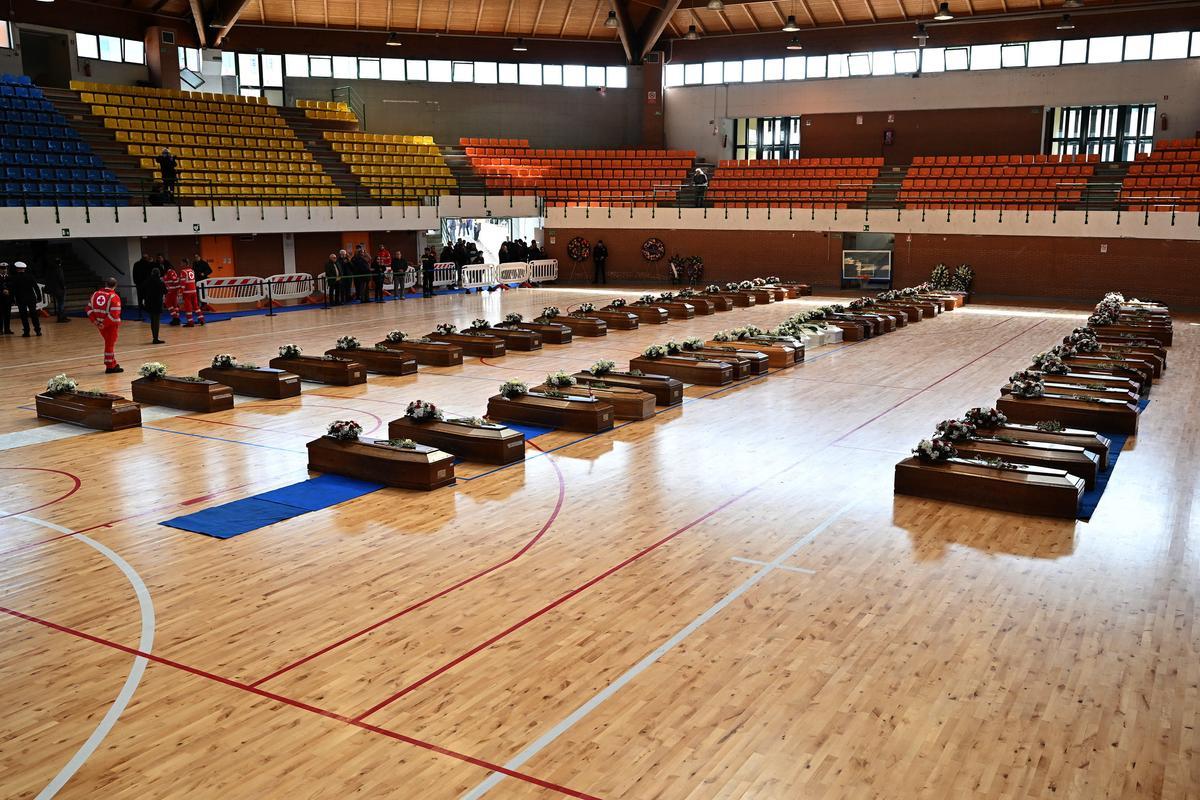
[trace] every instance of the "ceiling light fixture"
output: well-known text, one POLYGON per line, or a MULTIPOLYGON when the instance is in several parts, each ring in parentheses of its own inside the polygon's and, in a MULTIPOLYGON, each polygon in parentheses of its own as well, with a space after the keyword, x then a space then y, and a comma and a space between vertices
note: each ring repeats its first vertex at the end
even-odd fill
POLYGON ((708 0, 707 5, 708 10, 716 11, 720 11, 724 9, 725 5, 723 0, 708 0))
POLYGON ((948 2, 941 2, 937 13, 932 17, 936 21, 943 22, 953 20, 954 16, 950 11, 948 2))
POLYGON ((918 47, 925 47, 929 38, 929 34, 927 33, 925 23, 918 23, 916 27, 916 31, 912 37, 918 43, 918 47))
POLYGON ((619 28, 619 22, 614 10, 610 10, 604 22, 604 27, 609 28, 619 28))
POLYGON ((512 51, 517 52, 526 52, 527 50, 523 37, 518 37, 512 47, 512 51))
POLYGON ((394 32, 389 34, 386 42, 386 46, 393 47, 397 47, 402 46, 402 41, 397 33, 394 32))
POLYGON ((792 36, 784 48, 790 51, 798 51, 804 49, 798 37, 798 36, 792 36))
POLYGON ((1071 19, 1069 14, 1063 14, 1062 19, 1056 27, 1057 30, 1062 31, 1067 31, 1074 30, 1075 26, 1071 19))
POLYGON ((1082 8, 1084 5, 1084 0, 1064 0, 1063 8, 1070 9, 1082 8))
POLYGON ((690 41, 695 41, 701 38, 699 33, 698 33, 696 25, 689 25, 688 30, 683 38, 690 41))
POLYGON ((796 22, 795 16, 789 13, 785 24, 782 29, 785 32, 797 32, 801 29, 796 22))

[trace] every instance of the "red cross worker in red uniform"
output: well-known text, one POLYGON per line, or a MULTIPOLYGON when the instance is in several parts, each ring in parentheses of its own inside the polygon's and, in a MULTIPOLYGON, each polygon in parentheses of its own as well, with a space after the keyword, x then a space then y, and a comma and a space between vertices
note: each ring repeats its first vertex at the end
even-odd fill
POLYGON ((166 286, 166 305, 171 317, 170 326, 176 326, 180 324, 179 316, 180 292, 180 279, 179 274, 174 267, 168 265, 163 275, 163 279, 166 286))
POLYGON ((121 300, 115 289, 117 282, 116 278, 108 278, 105 287, 94 292, 89 300, 87 312, 89 320, 98 327, 104 342, 104 362, 107 373, 118 373, 123 372, 116 359, 115 346, 121 321, 121 300))
POLYGON ((184 327, 193 327, 197 320, 199 325, 205 325, 203 310, 198 301, 198 292, 195 273, 187 259, 183 259, 178 270, 180 288, 182 312, 186 315, 187 321, 184 327))

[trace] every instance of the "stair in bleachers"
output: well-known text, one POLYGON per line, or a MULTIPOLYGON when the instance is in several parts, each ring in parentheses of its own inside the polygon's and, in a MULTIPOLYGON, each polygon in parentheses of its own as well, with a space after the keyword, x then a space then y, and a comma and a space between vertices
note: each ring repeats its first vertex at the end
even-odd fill
POLYGON ((56 88, 42 88, 46 97, 64 117, 91 149, 116 176, 129 191, 131 204, 140 205, 153 182, 153 173, 141 167, 138 159, 130 155, 125 145, 116 141, 113 131, 105 128, 101 120, 92 114, 90 106, 81 102, 77 92, 56 88))
POLYGON ((308 117, 304 109, 285 107, 281 107, 279 112, 327 175, 331 177, 333 184, 341 190, 344 202, 352 202, 362 194, 362 188, 360 184, 322 136, 326 126, 313 124, 315 121, 308 117))
POLYGON ((1121 194, 1122 183, 1129 168, 1128 164, 1117 162, 1096 164, 1094 171, 1087 179, 1086 185, 1079 203, 1066 203, 1062 207, 1068 210, 1116 210, 1121 194))
POLYGON ((466 154, 465 148, 460 146, 441 146, 441 153, 455 181, 455 190, 457 194, 478 196, 487 194, 488 190, 485 179, 475 172, 466 154))
POLYGON ((907 171, 907 166, 897 165, 886 165, 881 168, 868 191, 865 202, 867 208, 896 208, 898 204, 899 191, 907 171))
POLYGON ((356 131, 326 131, 321 134, 324 142, 337 156, 361 187, 360 195, 370 202, 390 203, 394 205, 424 204, 452 191, 455 183, 452 173, 432 136, 420 134, 379 134, 356 131))

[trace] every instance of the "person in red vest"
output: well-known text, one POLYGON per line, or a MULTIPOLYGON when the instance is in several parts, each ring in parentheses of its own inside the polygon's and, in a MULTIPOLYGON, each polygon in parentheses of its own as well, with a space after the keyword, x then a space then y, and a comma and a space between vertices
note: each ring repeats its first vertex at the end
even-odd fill
POLYGON ((117 279, 111 277, 106 280, 106 285, 92 294, 88 304, 87 314, 90 321, 97 326, 104 341, 104 362, 107 374, 124 372, 116 360, 115 347, 121 320, 121 299, 115 290, 117 279))
POLYGON ((181 260, 181 264, 178 271, 179 276, 182 312, 188 317, 185 327, 193 327, 198 319, 198 325, 205 325, 203 310, 198 301, 198 293, 195 272, 186 258, 181 260))
POLYGON ((180 290, 180 281, 179 274, 174 267, 167 264, 164 269, 162 277, 166 287, 166 306, 171 316, 170 326, 180 326, 179 314, 180 290))

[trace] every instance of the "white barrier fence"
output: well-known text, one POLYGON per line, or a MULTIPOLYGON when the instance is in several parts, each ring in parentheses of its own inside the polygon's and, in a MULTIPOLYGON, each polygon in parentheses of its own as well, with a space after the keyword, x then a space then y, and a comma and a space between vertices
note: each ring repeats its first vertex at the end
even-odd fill
POLYGON ((254 277, 224 277, 220 278, 210 278, 197 282, 200 301, 209 305, 254 304, 266 299, 267 293, 265 279, 254 277))
POLYGON ((554 259, 538 260, 529 262, 529 282, 536 284, 550 281, 554 281, 558 279, 558 261, 554 259))
POLYGON ((435 288, 439 287, 456 286, 458 282, 458 268, 456 263, 452 262, 440 262, 434 264, 434 272, 433 285, 435 288))
POLYGON ((284 273, 270 276, 266 279, 269 283, 268 292, 269 299, 276 301, 301 300, 310 296, 316 291, 317 283, 313 276, 307 273, 284 273))
POLYGON ((499 265, 497 277, 499 283, 515 283, 520 284, 529 281, 529 265, 523 262, 514 262, 499 265))
POLYGON ((467 265, 463 268, 461 285, 463 289, 476 289, 489 288, 496 285, 499 266, 492 264, 485 264, 481 265, 467 265))
MULTIPOLYGON (((39 310, 44 309, 48 306, 49 300, 44 284, 39 283, 38 286, 40 291, 38 295, 42 298, 37 302, 35 307, 39 310)), ((19 315, 17 304, 14 302, 11 308, 11 313, 14 318, 19 315)))

